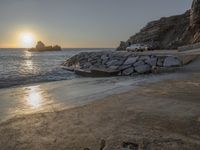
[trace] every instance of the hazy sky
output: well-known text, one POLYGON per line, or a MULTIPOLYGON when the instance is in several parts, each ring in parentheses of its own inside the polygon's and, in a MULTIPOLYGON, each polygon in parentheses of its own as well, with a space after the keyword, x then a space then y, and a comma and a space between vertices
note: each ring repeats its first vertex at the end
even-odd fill
POLYGON ((58 44, 64 47, 117 47, 121 40, 127 40, 132 35, 140 30, 149 21, 165 16, 181 14, 191 7, 192 0, 0 0, 0 47, 22 47, 22 44, 19 38, 19 34, 28 32, 34 35, 35 40, 41 40, 49 44, 58 44))

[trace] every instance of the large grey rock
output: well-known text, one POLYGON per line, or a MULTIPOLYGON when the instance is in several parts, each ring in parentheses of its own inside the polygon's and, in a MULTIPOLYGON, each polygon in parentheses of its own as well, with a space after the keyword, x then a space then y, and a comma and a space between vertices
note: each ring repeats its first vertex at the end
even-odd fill
POLYGON ((156 66, 157 62, 157 57, 151 57, 150 59, 146 60, 145 59, 145 63, 146 63, 152 66, 156 66))
POLYGON ((151 69, 150 65, 146 64, 142 65, 139 65, 135 67, 135 71, 141 74, 143 73, 147 73, 151 71, 151 69))
POLYGON ((123 65, 118 68, 118 69, 123 71, 124 70, 131 67, 133 65, 124 65, 123 63, 123 65))
POLYGON ((178 58, 169 56, 170 57, 167 57, 165 58, 163 66, 166 67, 172 67, 181 66, 181 63, 179 59, 178 58))
POLYGON ((114 60, 112 59, 106 63, 108 67, 111 66, 119 66, 123 64, 123 61, 121 60, 114 60))
POLYGON ((103 55, 101 56, 102 64, 106 64, 109 60, 109 57, 107 55, 103 55))
POLYGON ((126 69, 122 72, 122 76, 123 75, 127 76, 132 74, 134 72, 134 68, 132 67, 126 69))
POLYGON ((113 70, 118 70, 119 66, 109 66, 108 69, 113 70))
POLYGON ((145 64, 144 61, 141 60, 137 61, 134 65, 134 67, 144 65, 145 64))
POLYGON ((130 57, 125 61, 123 65, 128 65, 133 64, 137 61, 139 57, 137 56, 135 57, 130 57))
POLYGON ((85 68, 89 68, 93 65, 89 62, 85 62, 87 63, 84 63, 83 67, 85 68))
POLYGON ((146 61, 149 61, 150 60, 150 56, 142 56, 141 55, 140 60, 146 61))
POLYGON ((157 61, 157 66, 162 67, 163 67, 163 65, 165 58, 163 57, 159 57, 157 61))

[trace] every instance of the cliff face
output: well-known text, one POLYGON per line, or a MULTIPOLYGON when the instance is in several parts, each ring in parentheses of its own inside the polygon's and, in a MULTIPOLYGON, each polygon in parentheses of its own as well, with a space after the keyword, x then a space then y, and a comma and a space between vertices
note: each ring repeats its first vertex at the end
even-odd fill
POLYGON ((147 24, 144 28, 140 30, 140 32, 131 37, 125 42, 121 42, 121 43, 117 50, 125 50, 129 45, 138 43, 140 44, 144 44, 154 49, 175 49, 180 46, 181 46, 198 42, 200 42, 200 28, 199 30, 200 24, 200 0, 194 0, 192 6, 191 10, 189 10, 185 13, 184 14, 170 17, 165 17, 160 19, 156 21, 153 21, 147 24))

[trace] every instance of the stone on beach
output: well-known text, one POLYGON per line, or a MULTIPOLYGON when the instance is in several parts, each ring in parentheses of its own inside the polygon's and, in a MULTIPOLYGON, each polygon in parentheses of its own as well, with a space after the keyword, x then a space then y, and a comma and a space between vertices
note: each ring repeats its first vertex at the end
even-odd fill
POLYGON ((147 73, 151 71, 151 69, 150 65, 146 64, 142 65, 139 65, 135 67, 136 72, 141 73, 139 74, 147 73))
POLYGON ((123 75, 127 76, 132 74, 134 71, 134 67, 131 67, 126 69, 122 72, 122 76, 123 75))
POLYGON ((165 58, 163 66, 166 67, 174 67, 181 66, 181 64, 180 60, 176 59, 178 58, 172 57, 168 57, 166 58, 165 58))
POLYGON ((137 55, 136 57, 129 57, 124 63, 124 65, 127 65, 134 64, 138 59, 137 55))

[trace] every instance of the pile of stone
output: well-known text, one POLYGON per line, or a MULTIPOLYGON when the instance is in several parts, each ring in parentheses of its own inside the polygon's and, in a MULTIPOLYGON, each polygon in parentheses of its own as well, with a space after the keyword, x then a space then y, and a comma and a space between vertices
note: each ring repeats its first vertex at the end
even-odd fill
POLYGON ((149 73, 153 72, 159 68, 165 68, 178 67, 182 65, 181 61, 178 57, 174 56, 167 56, 145 55, 138 55, 133 53, 125 52, 113 52, 106 51, 102 52, 83 52, 76 55, 67 60, 63 65, 65 69, 67 69, 71 71, 75 71, 75 73, 86 76, 111 76, 115 75, 124 76, 129 76, 137 74, 142 74, 149 73))

